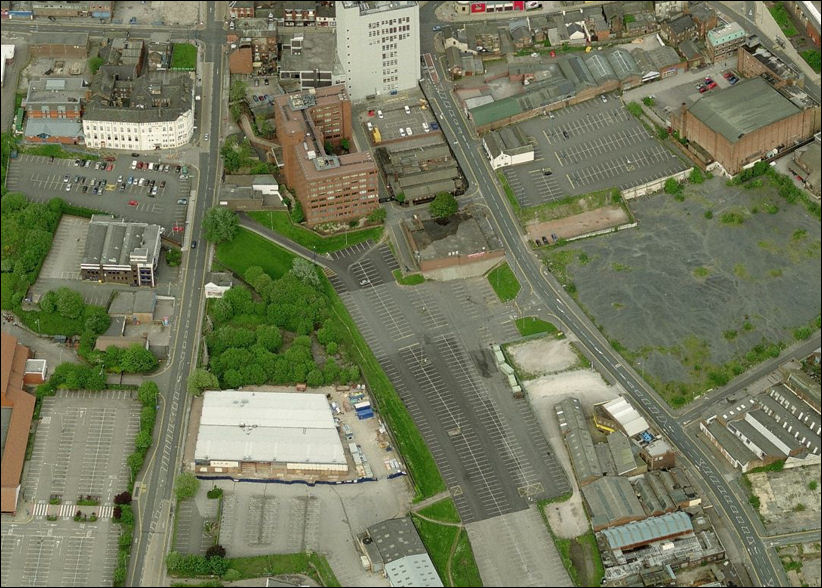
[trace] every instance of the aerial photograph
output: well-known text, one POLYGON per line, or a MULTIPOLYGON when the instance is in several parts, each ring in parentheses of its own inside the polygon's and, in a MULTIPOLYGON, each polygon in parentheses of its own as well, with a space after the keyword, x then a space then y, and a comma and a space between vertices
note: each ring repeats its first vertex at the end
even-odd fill
POLYGON ((555 587, 822 586, 822 111, 820 1, 168 1, 2 0, 0 230, 2 469, 0 586, 555 587))

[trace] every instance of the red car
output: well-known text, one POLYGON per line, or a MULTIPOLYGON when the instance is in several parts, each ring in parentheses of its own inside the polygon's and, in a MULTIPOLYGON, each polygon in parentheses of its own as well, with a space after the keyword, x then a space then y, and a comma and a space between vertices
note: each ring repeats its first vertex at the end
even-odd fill
POLYGON ((717 83, 713 81, 712 81, 707 85, 708 89, 713 89, 717 87, 717 83))
POLYGON ((139 203, 135 200, 131 200, 127 203, 131 206, 137 206, 138 204, 139 203))
POLYGON ((699 93, 704 93, 709 90, 707 86, 700 86, 699 89, 699 93))

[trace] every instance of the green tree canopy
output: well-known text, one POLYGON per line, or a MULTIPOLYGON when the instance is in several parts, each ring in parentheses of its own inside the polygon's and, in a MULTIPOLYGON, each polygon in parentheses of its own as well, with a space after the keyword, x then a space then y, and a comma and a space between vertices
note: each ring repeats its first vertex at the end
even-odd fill
POLYGON ((179 475, 178 475, 175 481, 175 493, 178 500, 183 500, 195 496, 199 487, 199 481, 191 472, 185 472, 179 475))
POLYGON ((203 223, 204 235, 207 240, 216 244, 223 242, 229 242, 234 239, 238 231, 238 217, 234 212, 225 207, 214 207, 207 211, 203 223))
POLYGON ((209 389, 216 390, 220 388, 217 377, 204 368, 197 368, 189 377, 187 383, 187 388, 189 393, 195 396, 201 394, 204 390, 209 389))
POLYGON ((455 214, 458 209, 458 204, 456 198, 451 194, 447 192, 439 192, 434 199, 429 205, 429 212, 434 219, 441 220, 446 220, 455 214))
POLYGON ((138 398, 143 406, 149 407, 154 407, 156 404, 159 391, 157 384, 152 381, 144 381, 138 389, 138 398))

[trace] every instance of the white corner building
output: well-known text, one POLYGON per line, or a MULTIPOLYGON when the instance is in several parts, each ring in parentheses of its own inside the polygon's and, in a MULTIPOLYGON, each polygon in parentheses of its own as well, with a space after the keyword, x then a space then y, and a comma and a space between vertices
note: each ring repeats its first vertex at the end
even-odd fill
POLYGON ((362 101, 368 97, 387 94, 412 88, 417 85, 421 76, 419 7, 416 1, 345 1, 336 3, 337 56, 347 75, 346 88, 352 101, 362 101))

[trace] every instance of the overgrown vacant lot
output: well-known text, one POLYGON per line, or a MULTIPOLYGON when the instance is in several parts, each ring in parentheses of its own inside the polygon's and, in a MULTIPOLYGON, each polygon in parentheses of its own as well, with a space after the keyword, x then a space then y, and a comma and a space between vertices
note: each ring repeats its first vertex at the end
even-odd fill
POLYGON ((715 178, 698 185, 687 185, 683 201, 664 193, 629 203, 639 222, 638 228, 574 243, 546 252, 553 273, 564 283, 616 347, 671 404, 681 405, 708 388, 720 386, 737 374, 818 328, 820 305, 820 222, 799 203, 791 205, 780 197, 767 179, 762 187, 750 189, 726 185, 724 179, 715 178))

